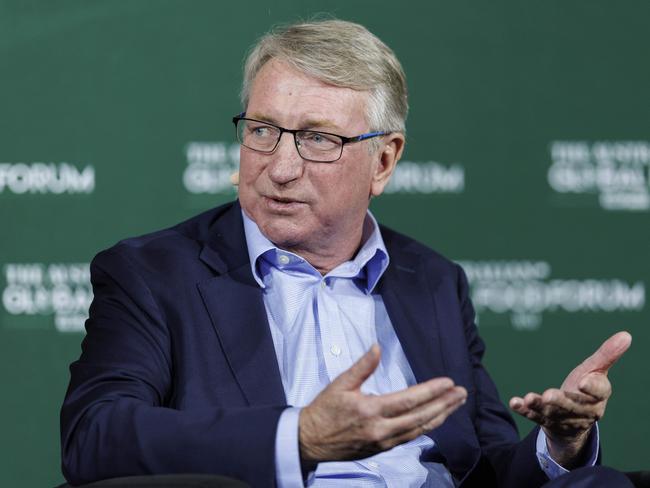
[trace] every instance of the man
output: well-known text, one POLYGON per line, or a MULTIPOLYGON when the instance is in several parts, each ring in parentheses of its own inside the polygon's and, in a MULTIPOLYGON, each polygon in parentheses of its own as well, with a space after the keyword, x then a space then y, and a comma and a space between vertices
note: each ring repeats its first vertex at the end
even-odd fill
POLYGON ((94 293, 81 359, 71 366, 71 382, 62 411, 62 449, 64 474, 73 483, 133 474, 195 472, 226 474, 259 486, 341 486, 540 486, 552 478, 561 480, 568 468, 595 465, 598 455, 596 420, 603 414, 611 391, 606 372, 631 343, 627 332, 615 335, 568 376, 561 388, 510 400, 511 408, 541 425, 522 441, 481 362, 484 347, 475 327, 466 279, 460 268, 419 243, 378 225, 367 209, 371 198, 381 195, 404 149, 407 105, 405 76, 393 52, 362 26, 338 20, 294 25, 263 37, 246 62, 242 96, 245 112, 234 118, 241 149, 238 202, 219 207, 170 229, 122 242, 97 256, 91 267, 94 293))

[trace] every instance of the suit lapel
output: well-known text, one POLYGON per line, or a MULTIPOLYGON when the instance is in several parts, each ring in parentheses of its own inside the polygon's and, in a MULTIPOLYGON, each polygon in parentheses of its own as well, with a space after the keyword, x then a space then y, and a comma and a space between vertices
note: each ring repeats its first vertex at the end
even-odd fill
POLYGON ((200 259, 216 272, 217 276, 198 283, 198 288, 229 365, 247 401, 252 405, 286 404, 286 401, 262 295, 262 290, 254 280, 250 267, 239 204, 235 204, 220 217, 210 229, 208 240, 201 251, 200 259))
MULTIPOLYGON (((436 303, 435 286, 437 277, 425 275, 419 265, 420 256, 397 249, 389 249, 391 262, 382 279, 379 289, 393 326, 418 383, 440 376, 454 377, 454 371, 449 371, 445 359, 445 355, 454 352, 442 350, 441 329, 437 313, 437 308, 445 305, 436 303)), ((445 458, 447 466, 457 479, 462 479, 472 468, 478 460, 480 452, 474 428, 465 408, 461 408, 454 413, 439 427, 427 434, 436 444, 445 458)))
POLYGON ((418 382, 446 374, 446 368, 440 348, 439 329, 432 301, 424 283, 420 283, 421 279, 416 271, 417 265, 417 256, 410 254, 402 256, 390 250, 391 262, 382 278, 379 289, 394 328, 406 356, 418 382))

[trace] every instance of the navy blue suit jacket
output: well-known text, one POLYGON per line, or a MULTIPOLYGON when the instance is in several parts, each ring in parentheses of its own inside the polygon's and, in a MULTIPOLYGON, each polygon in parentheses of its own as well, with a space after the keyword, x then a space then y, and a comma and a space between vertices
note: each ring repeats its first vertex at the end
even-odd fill
MULTIPOLYGON (((118 476, 153 473, 215 473, 242 479, 255 486, 274 486, 274 443, 278 418, 287 406, 260 289, 251 273, 239 205, 236 201, 207 212, 167 230, 124 241, 97 255, 90 266, 94 295, 80 359, 71 365, 71 380, 61 414, 63 472, 70 483, 78 483, 118 476)), ((390 256, 390 264, 377 287, 417 381, 445 375, 468 390, 468 402, 429 435, 435 440, 451 473, 466 486, 537 486, 548 480, 539 467, 535 453, 535 430, 521 442, 513 422, 481 362, 484 346, 475 327, 466 278, 459 267, 416 241, 382 227, 381 231, 390 256)))

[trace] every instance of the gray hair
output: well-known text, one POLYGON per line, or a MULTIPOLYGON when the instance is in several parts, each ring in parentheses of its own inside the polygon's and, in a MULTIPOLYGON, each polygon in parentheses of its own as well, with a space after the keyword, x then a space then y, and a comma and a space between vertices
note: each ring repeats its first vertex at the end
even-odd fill
POLYGON ((301 72, 331 85, 369 92, 366 116, 370 131, 382 131, 405 132, 405 123, 408 111, 407 90, 405 74, 394 52, 378 38, 361 25, 342 20, 323 20, 279 27, 266 34, 254 45, 245 62, 241 98, 244 109, 248 104, 251 87, 257 73, 270 59, 279 59, 301 72))

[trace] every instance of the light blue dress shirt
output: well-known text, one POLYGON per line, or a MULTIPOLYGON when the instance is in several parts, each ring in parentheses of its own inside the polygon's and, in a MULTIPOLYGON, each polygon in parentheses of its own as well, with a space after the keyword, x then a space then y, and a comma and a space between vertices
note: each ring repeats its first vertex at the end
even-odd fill
MULTIPOLYGON (((255 223, 242 211, 249 256, 254 278, 263 290, 263 297, 287 403, 293 407, 285 410, 280 418, 276 438, 276 477, 279 488, 303 487, 298 444, 298 419, 300 408, 307 405, 335 378, 347 369, 376 342, 381 346, 382 353, 379 367, 362 386, 362 392, 377 395, 398 391, 414 385, 416 381, 389 318, 381 296, 373 290, 389 263, 389 257, 374 217, 368 212, 364 225, 363 244, 353 260, 342 263, 324 276, 300 256, 278 248, 263 235, 255 223)), ((363 487, 454 487, 454 480, 445 466, 434 461, 438 452, 432 439, 424 435, 383 453, 359 461, 319 463, 315 472, 310 474, 306 485, 317 487, 348 485, 363 487)), ((551 479, 567 471, 549 457, 546 447, 546 440, 542 432, 537 441, 538 460, 543 469, 551 479)), ((593 458, 591 464, 595 462, 598 444, 596 435, 593 458)))

